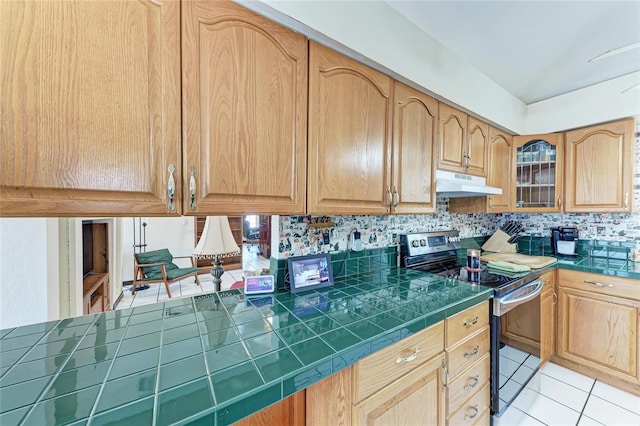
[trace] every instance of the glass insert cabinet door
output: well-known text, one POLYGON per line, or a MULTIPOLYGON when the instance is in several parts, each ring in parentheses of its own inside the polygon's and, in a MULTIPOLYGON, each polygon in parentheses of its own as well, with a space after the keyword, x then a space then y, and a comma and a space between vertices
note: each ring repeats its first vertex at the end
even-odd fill
POLYGON ((539 135, 518 136, 514 137, 514 185, 513 198, 514 211, 523 212, 548 212, 561 211, 562 204, 562 134, 545 134, 539 135))

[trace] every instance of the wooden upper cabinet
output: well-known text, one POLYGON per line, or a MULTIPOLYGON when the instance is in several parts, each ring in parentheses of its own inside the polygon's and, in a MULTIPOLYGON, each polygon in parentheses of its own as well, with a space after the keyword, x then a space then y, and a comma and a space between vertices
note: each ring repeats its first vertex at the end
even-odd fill
POLYGON ((438 131, 438 154, 437 169, 457 172, 466 173, 466 159, 468 154, 467 147, 467 114, 441 103, 440 102, 438 120, 439 124, 438 131))
POLYGON ((437 131, 437 120, 438 104, 436 100, 418 91, 395 81, 394 90, 394 112, 392 165, 393 169, 392 198, 392 213, 431 213, 435 211, 435 194, 433 156, 437 131))
POLYGON ((181 180, 180 175, 180 14, 178 1, 59 1, 19 1, 0 2, 0 112, 0 216, 118 216, 135 214, 160 215, 179 213, 181 180), (169 207, 169 166, 175 167, 173 192, 174 210, 169 207))
POLYGON ((489 140, 489 126, 485 123, 472 117, 468 117, 468 137, 467 160, 467 173, 483 177, 487 175, 487 157, 486 152, 489 140))
POLYGON ((492 195, 487 197, 488 201, 487 213, 502 213, 511 211, 511 161, 513 140, 512 136, 495 128, 490 126, 489 131, 487 154, 487 185, 493 187, 497 187, 502 189, 502 195, 492 195))
POLYGON ((309 214, 384 214, 389 212, 388 197, 390 182, 390 152, 392 109, 391 103, 392 79, 315 42, 310 42, 308 173, 307 209, 309 214))
POLYGON ((562 176, 563 162, 563 135, 559 133, 545 134, 518 136, 513 137, 511 188, 512 212, 560 212, 562 208, 562 193, 563 180, 562 176))
POLYGON ((633 178, 633 147, 634 119, 628 119, 566 132, 565 137, 565 212, 628 212, 632 210, 633 198, 632 182, 633 178))
POLYGON ((306 38, 230 1, 182 1, 183 162, 185 185, 184 213, 228 214, 249 213, 294 214, 305 212, 307 93, 308 55, 306 38))

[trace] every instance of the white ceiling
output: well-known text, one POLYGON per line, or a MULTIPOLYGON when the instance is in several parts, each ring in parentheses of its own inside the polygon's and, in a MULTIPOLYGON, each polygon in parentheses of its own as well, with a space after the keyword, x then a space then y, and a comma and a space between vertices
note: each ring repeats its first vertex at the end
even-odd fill
POLYGON ((526 1, 522 0, 498 1, 420 1, 386 0, 388 4, 481 72, 525 103, 530 104, 602 82, 640 70, 640 47, 589 63, 589 60, 607 51, 640 42, 640 0, 628 1, 526 1))

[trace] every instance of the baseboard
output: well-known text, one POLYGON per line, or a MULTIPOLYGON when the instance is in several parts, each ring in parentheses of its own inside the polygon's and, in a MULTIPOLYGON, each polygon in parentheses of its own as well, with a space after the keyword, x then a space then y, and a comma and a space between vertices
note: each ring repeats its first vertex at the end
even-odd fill
POLYGON ((123 296, 123 292, 121 292, 117 298, 113 304, 112 302, 112 310, 115 310, 121 300, 122 300, 123 296))
MULTIPOLYGON (((133 280, 128 280, 130 281, 125 281, 121 284, 124 286, 131 286, 133 284, 133 280)), ((121 295, 122 297, 122 294, 121 295)))

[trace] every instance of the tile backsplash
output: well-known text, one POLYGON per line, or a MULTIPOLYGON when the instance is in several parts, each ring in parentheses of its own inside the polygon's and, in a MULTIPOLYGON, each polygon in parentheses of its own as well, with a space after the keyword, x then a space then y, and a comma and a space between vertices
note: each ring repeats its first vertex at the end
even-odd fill
POLYGON ((426 215, 328 216, 335 226, 324 231, 328 238, 324 237, 320 230, 307 228, 312 216, 281 216, 279 229, 280 239, 278 250, 273 250, 273 256, 278 258, 322 252, 341 252, 347 250, 348 238, 353 230, 360 232, 363 248, 368 249, 392 246, 396 235, 400 233, 453 229, 457 229, 464 238, 490 235, 506 221, 515 220, 523 224, 525 233, 533 237, 550 237, 550 227, 561 226, 573 226, 579 229, 581 240, 615 241, 635 244, 631 258, 640 262, 640 120, 637 119, 634 156, 633 207, 634 213, 623 214, 603 213, 581 213, 533 214, 512 213, 502 214, 469 214, 449 212, 449 203, 447 198, 437 198, 437 213, 426 215))

